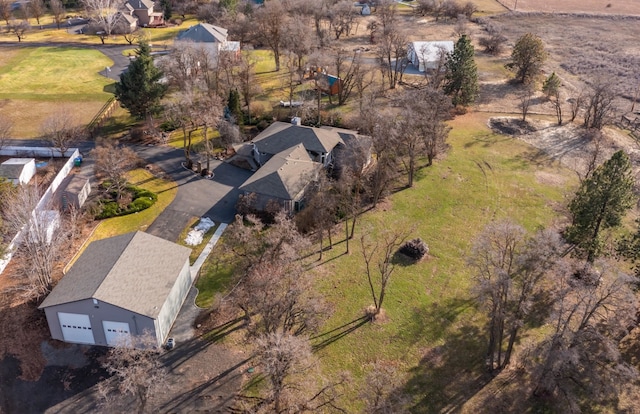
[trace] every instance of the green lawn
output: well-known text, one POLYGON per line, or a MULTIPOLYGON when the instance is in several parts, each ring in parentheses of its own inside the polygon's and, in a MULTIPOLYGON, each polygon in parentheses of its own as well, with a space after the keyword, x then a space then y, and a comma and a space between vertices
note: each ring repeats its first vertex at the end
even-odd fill
POLYGON ((114 63, 99 51, 65 47, 40 47, 38 48, 7 48, 8 52, 6 58, 0 58, 0 100, 2 104, 0 111, 14 122, 13 135, 22 138, 39 137, 41 123, 49 116, 57 111, 65 111, 71 113, 78 122, 88 124, 112 94, 106 91, 113 81, 103 77, 97 72, 114 63))
MULTIPOLYGON (((333 306, 334 312, 322 330, 329 331, 362 317, 364 308, 372 303, 366 282, 359 242, 360 235, 365 231, 377 235, 388 229, 411 230, 410 237, 422 237, 430 247, 430 259, 411 266, 398 266, 392 279, 384 305, 387 321, 363 326, 318 352, 325 370, 330 375, 346 369, 353 373, 357 383, 362 379, 364 366, 379 359, 396 361, 403 371, 416 373, 412 379, 416 401, 424 399, 428 411, 444 411, 455 394, 468 392, 470 379, 480 375, 484 342, 479 332, 483 318, 479 316, 470 301, 471 276, 465 265, 465 259, 475 235, 491 220, 511 217, 530 230, 550 224, 558 212, 553 210, 562 200, 567 187, 576 184, 571 172, 545 160, 532 165, 531 158, 538 152, 523 143, 508 137, 493 134, 486 126, 486 114, 469 114, 453 120, 450 141, 452 147, 446 158, 419 172, 414 188, 403 190, 391 196, 384 208, 363 215, 351 245, 353 253, 344 256, 344 238, 340 232, 336 238, 342 242, 325 256, 325 263, 315 269, 319 288, 333 306), (456 355, 445 368, 421 365, 420 361, 431 348, 443 345, 447 355, 456 355), (542 172, 549 176, 556 176, 562 185, 550 186, 539 183, 536 176, 542 172)), ((349 413, 360 407, 356 393, 346 400, 353 401, 349 413)), ((316 344, 330 337, 324 336, 317 339, 316 344)))
POLYGON ((38 48, 24 48, 0 68, 0 99, 48 100, 52 102, 106 100, 112 95, 104 92, 104 88, 114 82, 97 73, 114 62, 98 51, 66 47, 40 47, 38 48))

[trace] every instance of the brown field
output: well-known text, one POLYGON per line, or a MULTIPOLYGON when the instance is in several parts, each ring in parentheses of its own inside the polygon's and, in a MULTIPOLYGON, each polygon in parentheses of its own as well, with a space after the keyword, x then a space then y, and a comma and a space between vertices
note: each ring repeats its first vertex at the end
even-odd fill
POLYGON ((566 13, 612 14, 619 15, 640 15, 640 2, 636 0, 500 0, 498 1, 511 10, 527 12, 566 13))
POLYGON ((636 41, 640 36, 640 25, 636 19, 611 16, 594 16, 584 17, 564 15, 510 15, 504 14, 484 19, 503 28, 504 33, 508 38, 508 45, 502 58, 503 63, 507 63, 509 54, 514 43, 524 33, 530 32, 540 36, 549 54, 544 70, 547 75, 554 71, 559 75, 570 92, 569 96, 583 90, 585 84, 591 84, 601 78, 622 98, 616 103, 620 112, 627 112, 640 84, 640 73, 637 69, 640 65, 640 47, 636 41))

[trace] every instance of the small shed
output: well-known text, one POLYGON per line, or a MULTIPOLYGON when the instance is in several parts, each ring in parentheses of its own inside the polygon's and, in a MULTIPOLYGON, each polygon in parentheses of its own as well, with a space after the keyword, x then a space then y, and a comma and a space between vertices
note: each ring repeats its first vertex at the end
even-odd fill
POLYGON ((415 41, 408 44, 407 55, 408 60, 421 72, 423 72, 429 69, 436 69, 439 61, 443 58, 443 54, 449 54, 453 52, 454 48, 454 41, 415 41))
POLYGON ((139 231, 92 242, 38 308, 44 310, 52 337, 65 342, 107 346, 116 346, 123 343, 131 343, 133 337, 149 333, 154 336, 159 346, 164 343, 191 287, 192 281, 189 263, 190 249, 145 233, 139 231))
POLYGON ((81 208, 87 199, 91 191, 91 187, 89 178, 79 175, 73 175, 62 196, 62 206, 65 211, 70 208, 74 208, 78 209, 81 208))
POLYGON ((15 185, 28 183, 35 174, 36 170, 35 159, 31 158, 12 158, 0 164, 0 177, 3 177, 11 181, 15 185))

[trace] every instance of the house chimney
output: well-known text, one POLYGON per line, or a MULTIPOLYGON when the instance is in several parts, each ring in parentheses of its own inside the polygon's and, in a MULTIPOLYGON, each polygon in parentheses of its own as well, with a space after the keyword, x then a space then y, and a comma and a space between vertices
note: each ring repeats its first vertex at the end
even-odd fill
POLYGON ((301 118, 299 117, 293 117, 291 120, 291 124, 297 126, 301 126, 301 118))

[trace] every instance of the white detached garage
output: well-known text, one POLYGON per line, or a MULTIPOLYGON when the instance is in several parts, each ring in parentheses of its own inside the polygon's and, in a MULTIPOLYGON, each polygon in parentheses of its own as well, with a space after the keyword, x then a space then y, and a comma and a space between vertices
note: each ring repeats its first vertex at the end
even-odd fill
POLYGON ((154 335, 159 346, 163 344, 174 321, 191 287, 191 278, 189 266, 190 249, 142 232, 135 232, 91 243, 68 272, 39 307, 45 311, 52 338, 73 343, 112 346, 128 343, 132 336, 141 335, 147 331, 154 335))

